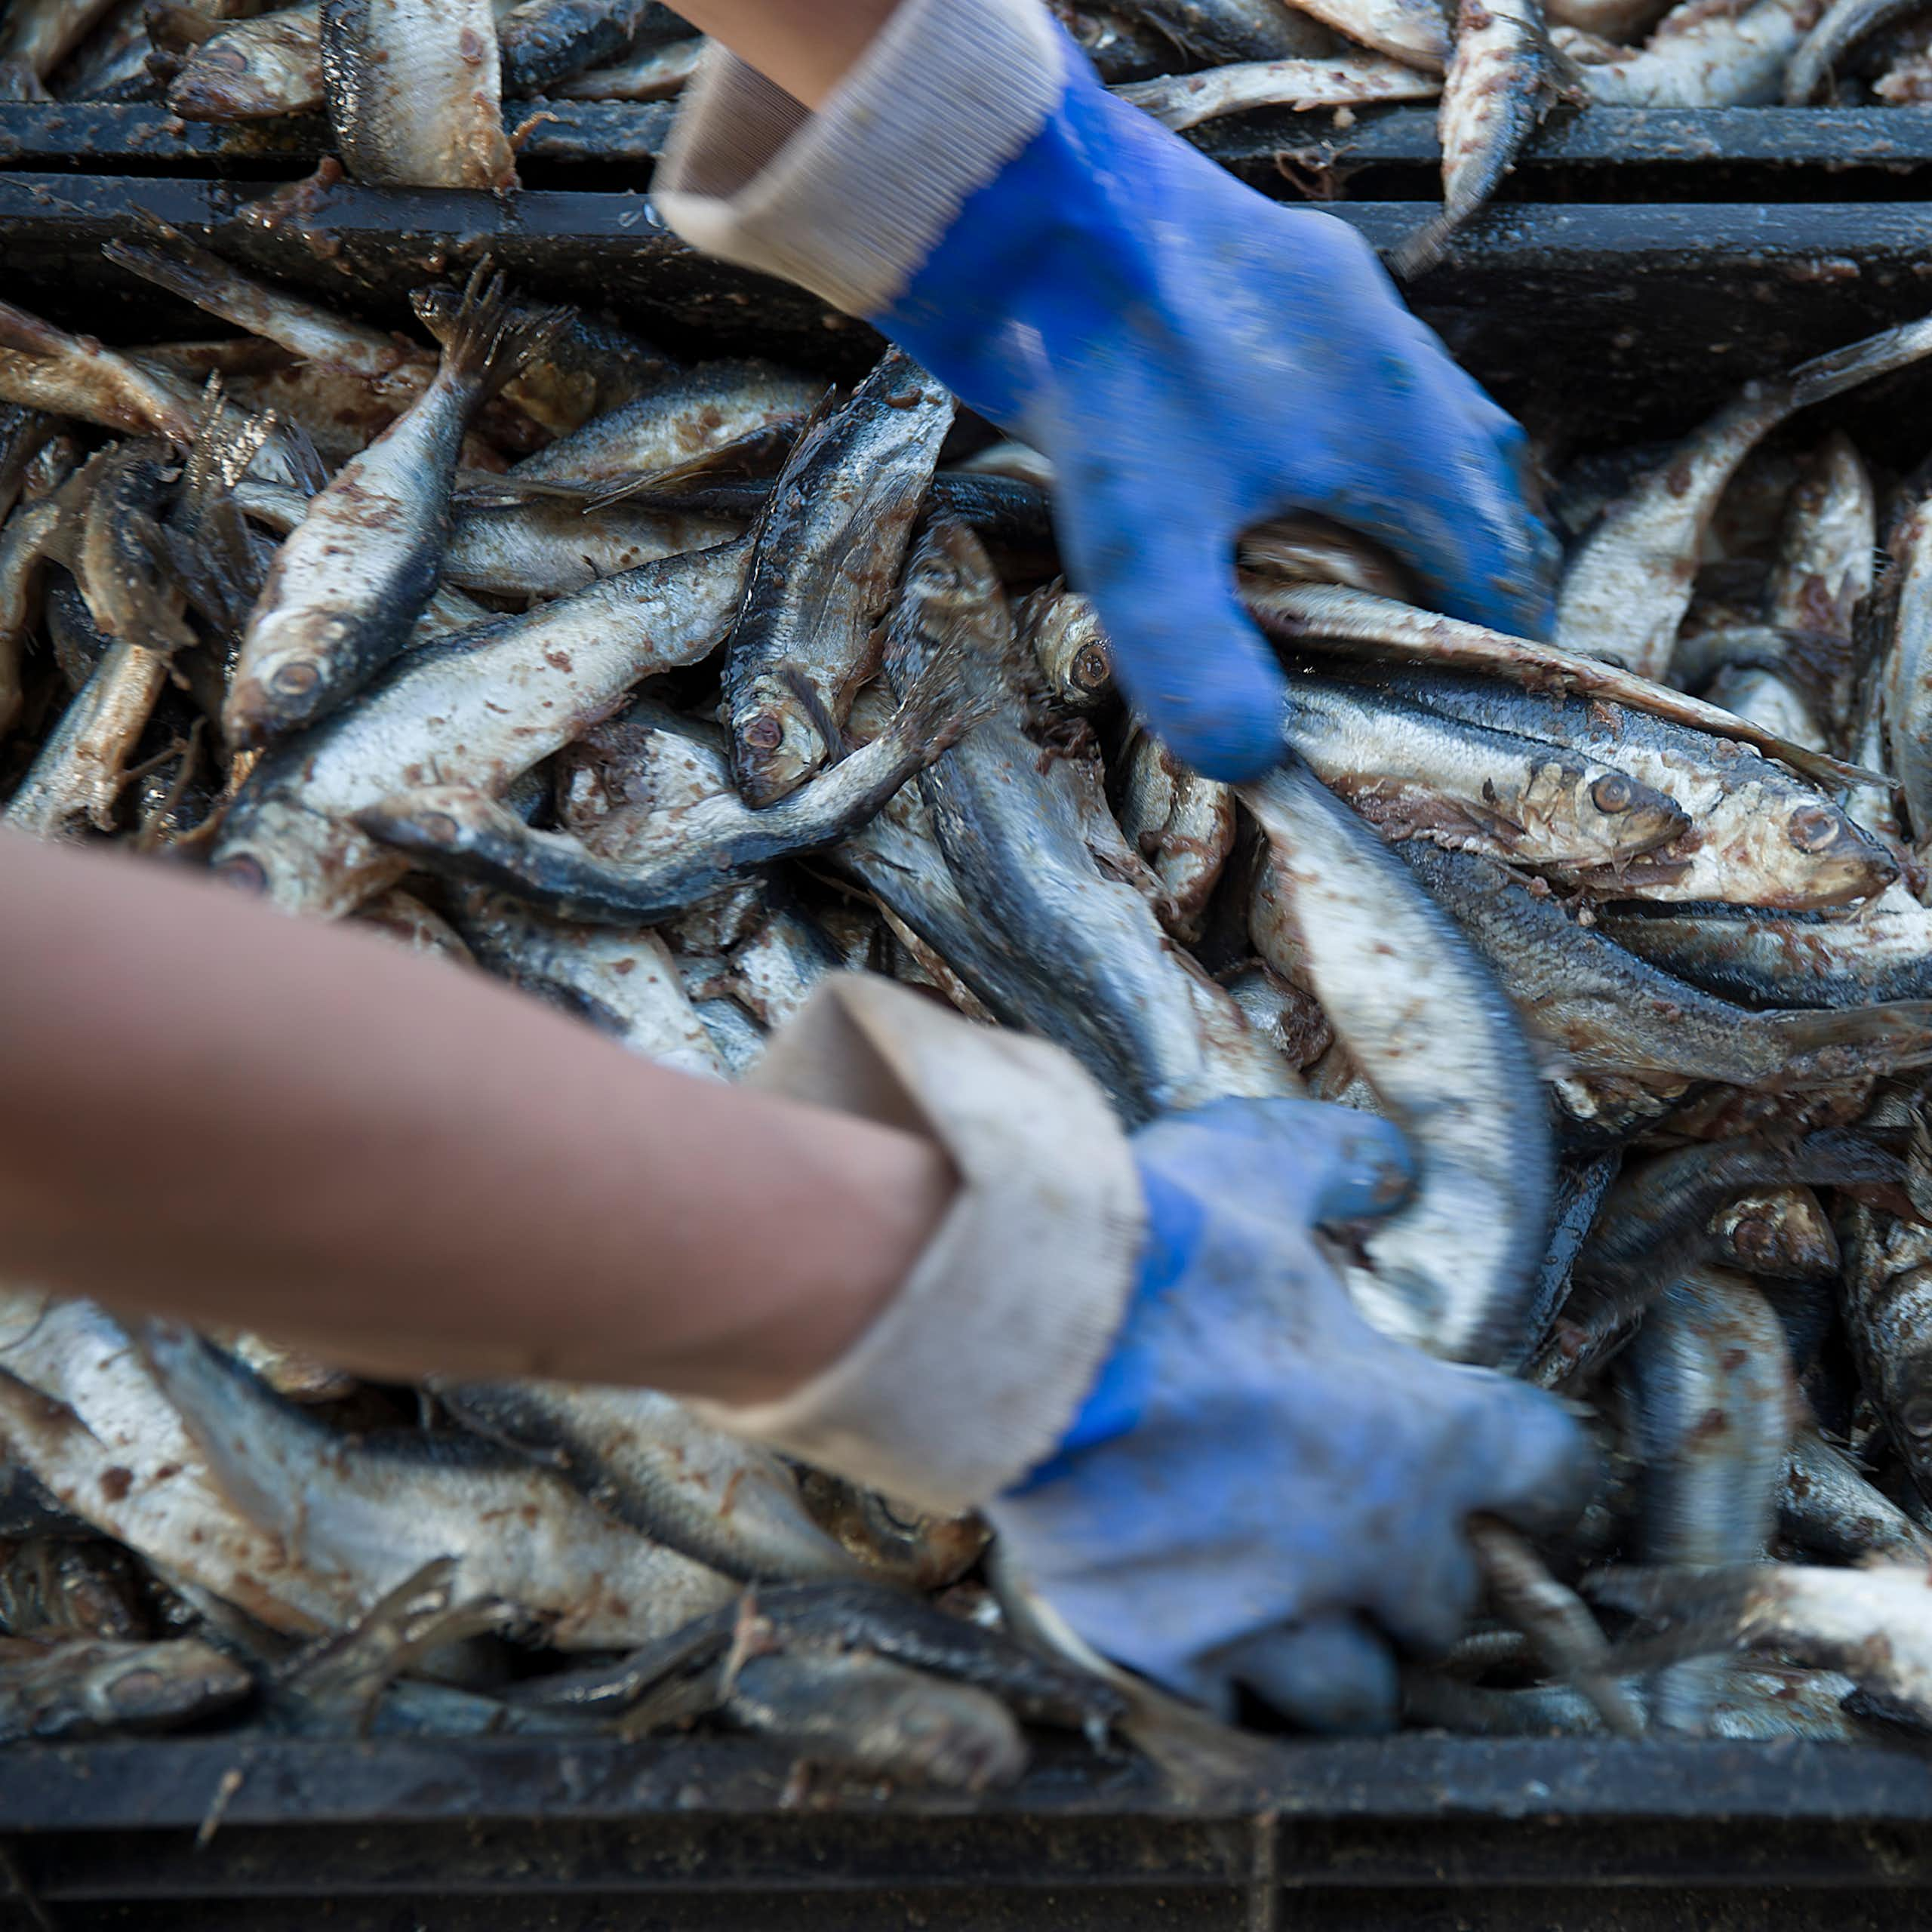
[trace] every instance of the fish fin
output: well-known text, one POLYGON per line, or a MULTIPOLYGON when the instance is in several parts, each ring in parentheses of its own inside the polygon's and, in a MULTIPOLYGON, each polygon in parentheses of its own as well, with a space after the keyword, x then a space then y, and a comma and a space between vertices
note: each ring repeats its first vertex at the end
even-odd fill
POLYGON ((561 306, 515 316, 509 311, 507 280, 500 272, 492 275, 487 259, 473 270, 454 316, 447 318, 425 301, 412 296, 412 308, 442 348, 444 371, 477 387, 479 401, 492 397, 549 342, 569 318, 569 310, 561 306))

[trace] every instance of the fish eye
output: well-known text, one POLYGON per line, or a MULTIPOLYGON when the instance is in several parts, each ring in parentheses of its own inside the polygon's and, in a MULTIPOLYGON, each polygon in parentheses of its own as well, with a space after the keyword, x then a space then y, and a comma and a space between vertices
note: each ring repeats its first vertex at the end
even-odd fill
POLYGON ((454 845, 460 836, 460 828, 455 819, 445 813, 427 813, 414 820, 415 829, 425 838, 441 845, 454 845))
POLYGON ((266 892, 269 883, 265 869, 258 860, 245 854, 227 859, 212 868, 212 875, 225 884, 248 892, 258 894, 266 892))
POLYGON ((1921 1395, 1913 1398, 1904 1405, 1900 1417, 1906 1431, 1915 1438, 1923 1438, 1932 1436, 1932 1396, 1921 1395))
POLYGON ((313 691, 321 679, 318 668, 311 661, 297 660, 288 663, 275 671, 270 680, 272 688, 278 693, 291 697, 304 696, 313 691))
POLYGON ((1107 651, 1098 644, 1090 643, 1081 648, 1075 658, 1072 668, 1075 682, 1083 689, 1091 691, 1100 689, 1109 681, 1112 672, 1107 651))
POLYGON ((1634 799, 1634 786, 1632 780, 1624 774, 1616 772, 1607 774, 1593 783, 1590 789, 1590 798, 1598 809, 1607 814, 1619 814, 1629 810, 1634 799))
POLYGON ((1835 815, 1826 807, 1810 804, 1793 812, 1788 821, 1788 833, 1792 844, 1802 851, 1814 853, 1826 849, 1837 838, 1840 827, 1835 815))

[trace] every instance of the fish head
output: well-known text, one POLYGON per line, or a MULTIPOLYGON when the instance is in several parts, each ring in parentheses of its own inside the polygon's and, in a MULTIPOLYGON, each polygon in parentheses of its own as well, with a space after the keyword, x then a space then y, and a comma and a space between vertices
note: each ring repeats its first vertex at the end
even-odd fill
POLYGON ((1537 767, 1524 792, 1523 808, 1542 822, 1539 830, 1552 844, 1567 846, 1580 864, 1608 863, 1651 851, 1681 835, 1690 826, 1689 815, 1670 797, 1620 770, 1589 759, 1552 758, 1537 767))
POLYGON ((245 792, 237 801, 211 857, 211 870, 215 878, 236 889, 263 897, 281 911, 326 920, 346 915, 368 897, 396 883, 410 869, 408 858, 388 850, 349 822, 312 811, 287 796, 273 794, 251 800, 245 792))
POLYGON ((184 1639, 137 1646, 104 1657, 86 1672, 82 1698, 91 1715, 104 1725, 150 1726, 178 1721, 211 1708, 236 1703, 251 1691, 254 1681, 244 1666, 198 1640, 184 1639))
POLYGON ((1719 1211, 1712 1223, 1723 1260, 1746 1273, 1787 1281, 1823 1281, 1836 1278, 1841 1263, 1838 1243, 1817 1196, 1808 1188, 1795 1186, 1758 1192, 1741 1196, 1719 1211))
POLYGON ((1776 830, 1783 848, 1797 857, 1798 893, 1789 903, 1798 909, 1847 904, 1875 896, 1900 878, 1901 868, 1889 851, 1837 806, 1821 795, 1789 806, 1783 812, 1776 830))
POLYGON ((1115 688, 1112 650, 1091 604, 1083 596, 1062 590, 1041 594, 1029 600, 1022 614, 1021 629, 1051 697, 1061 706, 1075 710, 1088 710, 1105 701, 1115 688))
POLYGON ((303 614, 296 621, 278 625, 268 596, 273 580, 264 595, 264 617, 251 624, 223 708, 222 726, 229 744, 242 750, 254 749, 315 721, 337 705, 342 695, 339 678, 331 677, 330 669, 350 640, 354 626, 346 616, 303 614))

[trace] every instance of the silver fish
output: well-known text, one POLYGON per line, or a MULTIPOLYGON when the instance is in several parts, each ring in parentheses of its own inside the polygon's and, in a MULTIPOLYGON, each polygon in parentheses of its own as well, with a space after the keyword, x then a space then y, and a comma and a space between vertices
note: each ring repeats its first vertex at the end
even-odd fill
POLYGON ((1021 641, 1032 650, 1053 701, 1073 712, 1087 711, 1106 701, 1115 691, 1112 651, 1090 601, 1057 582, 1032 594, 1015 609, 1015 624, 1021 641))
POLYGON ((1569 64, 1556 54, 1546 32, 1541 0, 1459 0, 1454 53, 1443 82, 1438 134, 1442 153, 1444 208, 1398 248, 1391 266, 1404 280, 1423 275, 1439 262, 1456 233, 1485 206, 1569 80, 1569 64))
POLYGON ((1287 4, 1285 0, 1143 0, 1136 10, 1137 17, 1196 61, 1210 63, 1263 60, 1322 54, 1333 51, 1333 37, 1315 21, 1310 12, 1287 4))
MULTIPOLYGON (((1029 1017, 1093 1067, 1131 1118, 1235 1092, 1290 1094, 1298 1084, 1280 1058, 1251 1035, 1232 1001, 1171 948, 1149 903, 1153 881, 1107 811, 1096 766, 1072 758, 1045 758, 1024 731, 1024 683, 1009 611, 982 546, 963 526, 937 524, 917 548, 887 637, 887 672, 902 695, 940 661, 958 660, 961 691, 991 714, 920 777, 920 786, 960 900, 998 937, 1017 985, 1044 983, 1028 999, 1029 1017)), ((971 980, 973 972, 931 929, 923 934, 971 980)))
POLYGON ((1121 761, 1118 815, 1123 834, 1150 866, 1165 902, 1158 909, 1167 930, 1184 944, 1199 942, 1208 906, 1234 846, 1238 816, 1232 789, 1195 774, 1146 731, 1137 730, 1121 761))
POLYGON ((1826 89, 1843 56, 1858 44, 1897 23, 1913 17, 1919 10, 1912 0, 1832 0, 1791 57, 1783 77, 1783 98, 1786 105, 1802 106, 1818 98, 1826 89))
POLYGON ((0 823, 49 840, 81 839, 89 830, 111 831, 128 763, 168 679, 168 657, 135 641, 115 641, 69 705, 0 817, 0 823))
MULTIPOLYGON (((1752 448, 1793 411, 1911 363, 1932 349, 1932 320, 1924 320, 1871 337, 1804 364, 1782 379, 1753 385, 1677 446, 1669 459, 1613 503, 1572 556, 1559 592, 1555 638, 1561 648, 1625 665, 1654 679, 1666 672, 1679 625, 1689 605, 1700 546, 1724 486, 1752 448)), ((1740 21, 1748 21, 1768 8, 1789 14, 1786 0, 1760 0, 1740 21)), ((1714 16, 1717 27, 1730 26, 1732 16, 1714 16)))
MULTIPOLYGON (((1622 1358, 1626 1401, 1635 1451, 1643 1461, 1641 1558, 1651 1564, 1709 1564, 1754 1560, 1761 1555, 1776 1517, 1776 1498, 1795 1424, 1797 1398, 1778 1320, 1748 1279, 1718 1269, 1697 1267, 1681 1275, 1648 1311, 1636 1339, 1622 1358)), ((1702 1734, 1715 1682, 1699 1660, 1665 1671, 1657 1684, 1654 1721, 1665 1729, 1702 1734)))
POLYGON ((804 417, 826 393, 823 381, 792 375, 767 362, 715 361, 682 371, 666 371, 656 383, 619 408, 595 418, 512 468, 512 478, 553 482, 613 482, 663 471, 752 434, 804 417))
POLYGON ((321 0, 320 48, 326 100, 337 151, 352 176, 372 186, 505 189, 515 185, 515 156, 503 124, 500 55, 494 11, 488 0, 440 0, 432 7, 417 0, 321 0))
POLYGON ((1843 1195, 1838 1204, 1837 1229, 1844 1261, 1843 1309, 1847 1335, 1858 1365, 1862 1388, 1884 1420, 1919 1493, 1932 1500, 1932 1228, 1843 1195))
POLYGON ((1523 889, 1491 861, 1413 842, 1397 848, 1501 976, 1532 1031, 1562 1049, 1577 1069, 1600 1072, 1680 1075, 1786 1092, 1857 1075, 1924 1065, 1932 1048, 1932 1005, 1915 1000, 1835 1011, 1747 1011, 1671 978, 1572 918, 1563 907, 1523 889))
POLYGON ((1774 1650, 1788 1661, 1841 1672, 1861 1687, 1894 1702, 1921 1725, 1932 1724, 1932 1621, 1925 1616, 1926 1571, 1921 1561, 1845 1570, 1783 1564, 1613 1570, 1601 1574, 1589 1586, 1596 1601, 1647 1617, 1669 1619, 1666 1634, 1641 1646, 1646 1657, 1671 1652, 1681 1656, 1763 1647, 1774 1650))
POLYGON ((355 815, 358 828, 431 869, 515 894, 561 918, 598 923, 646 924, 715 897, 759 866, 835 844, 877 812, 909 778, 940 756, 971 727, 981 701, 957 691, 952 658, 943 654, 923 669, 888 728, 827 771, 764 809, 754 811, 729 789, 668 812, 629 806, 614 810, 596 826, 593 850, 567 834, 534 830, 510 810, 473 787, 435 785, 397 794, 355 815))
POLYGON ((1783 1535, 1814 1554, 1852 1564, 1871 1561, 1932 1562, 1932 1538, 1870 1482, 1848 1456, 1808 1426, 1799 1428, 1787 1452, 1778 1497, 1780 1527, 1783 1535))
POLYGON ((11 1638, 0 1639, 0 1740, 8 1741, 84 1737, 110 1730, 163 1730, 233 1706, 253 1692, 254 1681, 246 1668, 204 1641, 183 1638, 145 1644, 80 1637, 48 1645, 11 1638))
POLYGON ((1449 1359, 1494 1364, 1518 1346, 1547 1220, 1552 1158, 1543 1097, 1527 1044, 1508 998, 1442 911, 1404 875, 1386 847, 1297 761, 1239 792, 1267 841, 1251 934, 1260 956, 1291 978, 1295 970, 1276 933, 1285 924, 1299 940, 1299 959, 1339 1038, 1346 1044, 1414 1146, 1421 1174, 1414 1198, 1364 1238, 1374 1277, 1354 1284, 1372 1320, 1449 1359))
POLYGON ((107 12, 113 0, 12 0, 0 19, 0 61, 20 61, 43 82, 71 54, 107 12))
POLYGON ((658 40, 664 32, 684 32, 684 23, 655 0, 523 0, 503 13, 497 23, 503 91, 507 94, 550 93, 550 84, 626 53, 638 42, 658 40))
POLYGON ((527 352, 529 334, 510 325, 503 314, 503 281, 478 269, 437 376, 414 405, 312 500, 302 524, 282 543, 241 645, 222 718, 230 743, 256 749, 272 737, 313 723, 335 709, 404 648, 435 586, 441 550, 448 534, 450 497, 458 443, 475 410, 527 352))
POLYGON ((706 38, 691 38, 662 46, 642 48, 623 61, 576 72, 553 84, 548 91, 551 97, 564 100, 644 102, 669 99, 677 96, 693 76, 711 44, 706 38))
POLYGON ((436 1383, 438 1395, 466 1425, 552 1466, 598 1508, 646 1536, 727 1575, 751 1581, 853 1578, 864 1569, 813 1521, 800 1499, 797 1481, 775 1454, 707 1426, 672 1397, 652 1392, 537 1380, 436 1383))
POLYGON ((745 541, 641 568, 520 617, 504 620, 411 654, 350 709, 278 743, 256 766, 233 802, 211 860, 217 875, 266 894, 285 909, 337 917, 404 875, 408 861, 386 851, 349 821, 397 788, 436 776, 496 792, 614 708, 632 685, 651 672, 700 659, 722 638, 743 583, 749 548, 745 541))
POLYGON ((136 1567, 125 1549, 107 1541, 65 1540, 42 1535, 11 1546, 0 1562, 0 1625, 9 1636, 48 1638, 78 1635, 137 1641, 148 1635, 148 1620, 141 1606, 136 1567))
POLYGON ((1718 1244, 1715 1259, 1746 1274, 1787 1281, 1833 1281, 1840 1272, 1841 1257, 1829 1220, 1815 1192, 1807 1186, 1758 1189, 1740 1195, 1718 1211, 1710 1224, 1718 1244))
POLYGON ((458 924, 478 958, 500 977, 571 1013, 645 1058, 700 1078, 723 1078, 727 1071, 699 1015, 683 991, 675 964, 660 937, 650 931, 589 928, 549 920, 508 895, 470 891, 457 895, 454 909, 458 924))
POLYGON ((1440 73, 1451 60, 1452 45, 1447 21, 1436 0, 1317 0, 1304 10, 1349 41, 1365 45, 1414 67, 1440 73))
POLYGON ((168 86, 165 99, 170 111, 186 121, 267 118, 313 111, 324 106, 325 92, 321 46, 320 0, 311 2, 230 23, 192 52, 168 86))
POLYGON ((651 1640, 730 1599, 736 1586, 717 1573, 642 1538, 602 1514, 558 1478, 474 1438, 338 1435, 306 1411, 280 1401, 251 1374, 186 1331, 149 1322, 140 1331, 143 1356, 183 1417, 211 1472, 263 1528, 282 1540, 291 1559, 331 1576, 366 1607, 437 1556, 457 1559, 456 1589, 463 1597, 503 1597, 543 1621, 547 1640, 561 1649, 611 1647, 651 1640))
POLYGON ((793 449, 754 531, 754 558, 742 606, 727 648, 723 678, 734 774, 747 804, 762 808, 784 798, 835 755, 854 694, 878 668, 875 629, 891 600, 910 533, 955 411, 950 393, 895 349, 864 380, 844 406, 820 419, 793 449))
POLYGON ((1109 84, 1146 78, 1164 72, 1173 63, 1172 45, 1134 14, 1122 8, 1088 6, 1075 0, 1046 0, 1048 12, 1081 48, 1102 81, 1109 84))
POLYGON ((1115 94, 1172 130, 1183 131, 1220 117, 1273 107, 1300 112, 1436 97, 1443 85, 1435 76, 1401 60, 1352 51, 1329 56, 1242 63, 1118 85, 1115 94))
POLYGON ((1607 870, 1621 885, 1634 860, 1678 840, 1692 827, 1691 814, 1647 772, 1619 761, 1623 749, 1611 731, 1550 731, 1549 739, 1519 734, 1519 725, 1541 726, 1552 714, 1549 701, 1521 700, 1510 688, 1491 685, 1467 693, 1466 705, 1429 703, 1438 692, 1433 684, 1393 682, 1385 690, 1340 680, 1294 677, 1284 728, 1288 743, 1321 779, 1391 840, 1421 838, 1574 878, 1607 870))
MULTIPOLYGON (((1707 0, 1684 0, 1662 20, 1644 48, 1607 59, 1579 59, 1578 74, 1588 100, 1601 105, 1637 107, 1716 107, 1765 103, 1778 100, 1786 66, 1818 16, 1823 0, 1758 0, 1740 11, 1710 6, 1707 0)), ((1556 45, 1567 50, 1564 34, 1558 32, 1556 45)))

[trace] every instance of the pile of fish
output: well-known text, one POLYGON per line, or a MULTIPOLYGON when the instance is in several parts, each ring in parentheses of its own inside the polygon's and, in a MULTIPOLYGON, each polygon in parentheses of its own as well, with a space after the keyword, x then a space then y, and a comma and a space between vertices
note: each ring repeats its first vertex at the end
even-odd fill
MULTIPOLYGON (((117 267, 208 312, 220 332, 113 348, 0 306, 0 816, 44 839, 119 844, 521 987, 640 1054, 706 1079, 737 1076, 828 973, 888 974, 980 1023, 1032 1030, 1077 1055, 1130 1125, 1223 1096, 1314 1094, 1392 1115, 1417 1152, 1414 1196, 1335 1257, 1370 1319, 1442 1356, 1522 1374, 1585 1404, 1604 1447, 1604 1485, 1574 1533, 1538 1546, 1479 1522, 1487 1617, 1450 1660, 1411 1672, 1411 1717, 1460 1728, 1896 1737, 1932 1722, 1932 918, 1920 851, 1932 817, 1932 509, 1834 426, 1833 399, 1932 353, 1932 321, 1907 325, 1755 385, 1676 448, 1571 465, 1553 497, 1573 535, 1553 645, 1515 638, 1417 608, 1391 564, 1317 520, 1269 525, 1243 542, 1241 586, 1292 674, 1280 768, 1236 793, 1181 766, 1136 724, 1092 609, 1057 577, 1047 465, 992 434, 897 352, 849 389, 758 361, 678 363, 616 321, 514 294, 485 270, 416 297, 423 337, 396 337, 293 294, 162 229, 108 245, 117 267)), ((1027 1722, 1152 1740, 1175 1714, 1091 1662, 967 1522, 934 1522, 712 1432, 661 1395, 531 1382, 367 1386, 254 1337, 134 1324, 18 1284, 0 1306, 0 1430, 11 1455, 0 1576, 0 1732, 41 1737, 213 1719, 303 1730, 613 1730, 711 1721, 765 1734, 804 1760, 967 1786, 1017 1774, 1027 1722)))
MULTIPOLYGON (((1777 102, 1918 103, 1932 98, 1932 43, 1918 6, 1894 0, 1124 0, 1113 7, 1049 0, 1053 12, 1121 95, 1177 131, 1257 108, 1331 111, 1346 126, 1361 107, 1438 99, 1444 205, 1399 252, 1398 272, 1415 276, 1438 261, 1454 233, 1485 205, 1554 105, 1697 108, 1777 102)), ((660 0, 14 0, 0 20, 0 98, 118 101, 158 98, 183 120, 235 121, 325 112, 343 166, 368 184, 500 189, 515 186, 518 130, 543 118, 526 100, 651 103, 679 93, 707 44, 660 0)))

